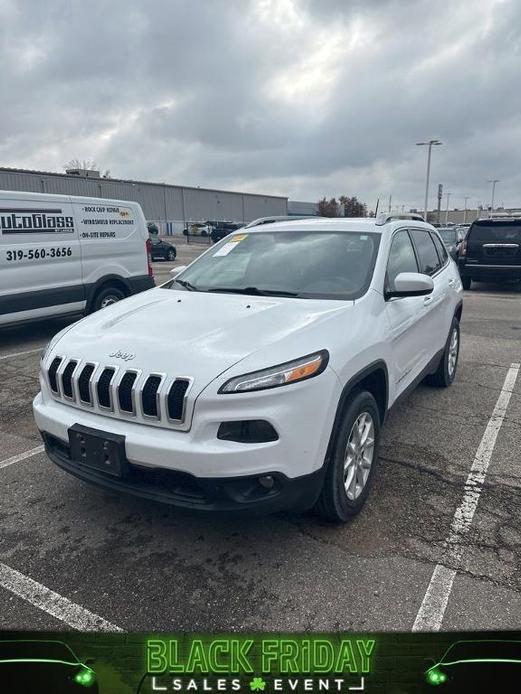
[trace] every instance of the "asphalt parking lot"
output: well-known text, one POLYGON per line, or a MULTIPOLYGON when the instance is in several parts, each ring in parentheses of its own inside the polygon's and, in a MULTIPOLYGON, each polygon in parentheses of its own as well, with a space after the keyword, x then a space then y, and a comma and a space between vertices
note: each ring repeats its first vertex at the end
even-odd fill
MULTIPOLYGON (((462 348, 456 383, 447 391, 421 386, 390 417, 386 425, 378 470, 370 499, 360 516, 343 527, 328 525, 311 515, 280 514, 262 519, 198 515, 127 497, 120 497, 86 485, 58 469, 46 459, 32 417, 31 402, 38 389, 39 349, 67 322, 56 320, 4 330, 0 339, 1 400, 0 405, 0 520, 0 616, 2 629, 32 629, 213 630, 406 630, 413 628, 494 629, 520 628, 521 619, 521 375, 516 375, 521 356, 521 285, 477 285, 465 295, 462 328, 462 348)), ((177 263, 154 262, 157 283, 167 280, 171 268, 196 256, 206 245, 187 245, 180 241, 177 263)))

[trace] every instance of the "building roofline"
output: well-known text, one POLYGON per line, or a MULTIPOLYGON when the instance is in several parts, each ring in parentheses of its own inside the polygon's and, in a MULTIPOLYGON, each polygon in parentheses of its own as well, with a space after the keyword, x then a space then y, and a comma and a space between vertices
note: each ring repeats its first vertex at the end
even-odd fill
POLYGON ((192 190, 198 190, 208 192, 242 195, 252 196, 266 198, 266 197, 280 199, 288 201, 288 197, 279 195, 266 194, 245 192, 245 191, 230 190, 173 184, 169 183, 115 178, 105 178, 101 176, 97 178, 72 175, 65 173, 15 168, 13 167, 0 167, 0 172, 46 176, 53 176, 67 179, 68 180, 86 180, 98 182, 107 182, 124 183, 138 185, 150 185, 162 187, 192 190))

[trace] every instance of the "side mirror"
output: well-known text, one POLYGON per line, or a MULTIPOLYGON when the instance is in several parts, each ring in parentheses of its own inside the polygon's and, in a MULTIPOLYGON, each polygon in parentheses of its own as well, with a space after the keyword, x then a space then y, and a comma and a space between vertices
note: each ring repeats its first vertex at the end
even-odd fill
POLYGON ((419 273, 406 272, 397 274, 394 283, 394 288, 386 292, 385 299, 397 297, 423 296, 432 293, 434 286, 433 280, 427 275, 419 273))
POLYGON ((452 245, 449 249, 449 254, 455 262, 457 260, 458 254, 458 244, 454 245, 452 245))
POLYGON ((175 277, 186 269, 187 267, 186 265, 182 265, 174 268, 170 271, 170 275, 171 274, 175 277))

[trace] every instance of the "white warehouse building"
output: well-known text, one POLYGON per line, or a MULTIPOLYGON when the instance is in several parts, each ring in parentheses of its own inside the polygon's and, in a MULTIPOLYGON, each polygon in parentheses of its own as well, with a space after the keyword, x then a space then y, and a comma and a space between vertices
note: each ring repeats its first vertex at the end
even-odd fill
POLYGON ((288 214, 288 197, 226 191, 166 184, 101 177, 99 171, 79 170, 69 170, 66 174, 0 167, 0 190, 26 191, 135 201, 141 205, 146 219, 157 224, 162 234, 181 234, 185 227, 192 222, 202 222, 210 220, 246 223, 259 217, 288 214))

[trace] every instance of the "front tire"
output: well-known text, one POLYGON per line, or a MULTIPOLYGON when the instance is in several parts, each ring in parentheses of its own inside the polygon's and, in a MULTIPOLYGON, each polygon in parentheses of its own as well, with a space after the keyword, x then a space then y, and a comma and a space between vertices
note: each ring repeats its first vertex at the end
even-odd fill
POLYGON ((99 291, 94 300, 92 310, 94 312, 113 304, 125 298, 126 296, 124 292, 120 289, 115 287, 107 287, 99 291))
POLYGON ((428 383, 437 387, 447 387, 451 385, 455 378, 456 374, 459 355, 460 339, 460 330, 458 318, 454 317, 441 361, 435 373, 427 377, 428 383))
POLYGON ((169 249, 166 256, 166 260, 171 262, 175 261, 176 257, 176 251, 172 248, 173 249, 169 249))
POLYGON ((361 510, 368 496, 378 455, 380 436, 380 419, 378 407, 374 397, 366 390, 355 390, 350 396, 335 441, 332 455, 327 468, 322 489, 315 508, 318 515, 327 520, 335 522, 346 522, 361 510))

